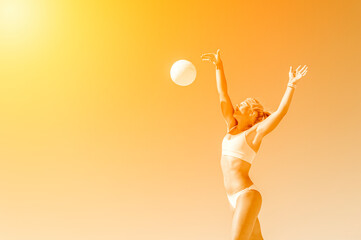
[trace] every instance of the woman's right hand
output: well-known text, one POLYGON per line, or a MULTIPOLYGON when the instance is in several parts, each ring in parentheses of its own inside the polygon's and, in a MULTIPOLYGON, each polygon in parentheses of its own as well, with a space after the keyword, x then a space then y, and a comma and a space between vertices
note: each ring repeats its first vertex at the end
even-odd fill
POLYGON ((299 68, 302 66, 300 66, 295 70, 297 71, 293 71, 292 69, 292 65, 290 68, 289 75, 289 83, 294 84, 296 84, 299 80, 300 79, 304 76, 306 75, 308 68, 306 65, 301 69, 299 68))
POLYGON ((211 62, 217 66, 220 66, 222 63, 220 55, 220 49, 218 49, 216 54, 214 53, 205 53, 201 55, 201 57, 203 61, 207 61, 211 62))

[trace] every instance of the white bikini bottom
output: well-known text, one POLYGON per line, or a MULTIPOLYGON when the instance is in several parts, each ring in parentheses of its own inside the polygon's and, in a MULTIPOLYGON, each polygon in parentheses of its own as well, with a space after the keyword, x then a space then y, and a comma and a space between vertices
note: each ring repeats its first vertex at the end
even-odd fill
POLYGON ((236 207, 236 203, 239 196, 243 193, 244 193, 249 190, 253 189, 258 191, 257 187, 253 184, 251 186, 231 195, 229 195, 227 194, 228 199, 232 207, 234 208, 236 207))

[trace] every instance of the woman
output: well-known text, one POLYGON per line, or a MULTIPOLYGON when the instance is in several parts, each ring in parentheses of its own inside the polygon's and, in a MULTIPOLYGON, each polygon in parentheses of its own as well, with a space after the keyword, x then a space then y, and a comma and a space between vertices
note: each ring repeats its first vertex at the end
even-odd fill
POLYGON ((261 208, 262 198, 260 193, 255 186, 248 175, 252 161, 255 157, 265 136, 275 129, 287 112, 291 102, 297 83, 302 76, 305 76, 308 67, 305 66, 300 69, 301 65, 294 71, 290 67, 289 76, 289 80, 286 91, 277 110, 271 114, 271 113, 264 111, 262 106, 255 98, 248 98, 239 104, 233 107, 227 92, 227 86, 222 63, 220 56, 220 50, 218 49, 216 54, 212 53, 207 53, 202 55, 202 60, 212 62, 216 67, 216 73, 217 87, 221 104, 222 113, 227 125, 227 133, 224 138, 222 144, 222 151, 221 164, 227 196, 233 211, 232 230, 232 240, 263 240, 258 217, 261 208))

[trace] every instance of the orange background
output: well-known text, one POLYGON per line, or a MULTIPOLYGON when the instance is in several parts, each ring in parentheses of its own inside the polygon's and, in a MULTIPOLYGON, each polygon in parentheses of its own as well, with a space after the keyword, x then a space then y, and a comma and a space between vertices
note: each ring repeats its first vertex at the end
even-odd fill
POLYGON ((251 178, 261 191, 264 202, 259 216, 264 239, 300 239, 356 240, 361 238, 359 225, 361 213, 360 175, 361 167, 359 148, 360 120, 361 1, 353 1, 88 1, 2 0, 0 4, 0 211, 0 239, 43 240, 143 239, 206 240, 230 239, 231 215, 224 189, 220 166, 221 144, 226 128, 221 112, 216 87, 214 66, 200 60, 200 54, 221 49, 231 100, 236 103, 253 96, 269 110, 276 110, 286 89, 289 66, 309 65, 308 74, 298 85, 288 114, 275 131, 265 138, 250 173, 251 178), (172 64, 178 59, 188 59, 197 67, 197 80, 188 87, 178 86, 171 81, 169 73, 172 64))

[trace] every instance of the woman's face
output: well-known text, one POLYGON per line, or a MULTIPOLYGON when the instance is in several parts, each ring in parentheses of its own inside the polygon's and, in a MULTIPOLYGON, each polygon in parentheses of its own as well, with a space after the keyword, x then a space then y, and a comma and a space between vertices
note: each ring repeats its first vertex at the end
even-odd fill
POLYGON ((236 119, 243 118, 249 118, 250 109, 250 105, 249 107, 246 102, 242 102, 239 104, 237 104, 234 110, 234 116, 236 119))

